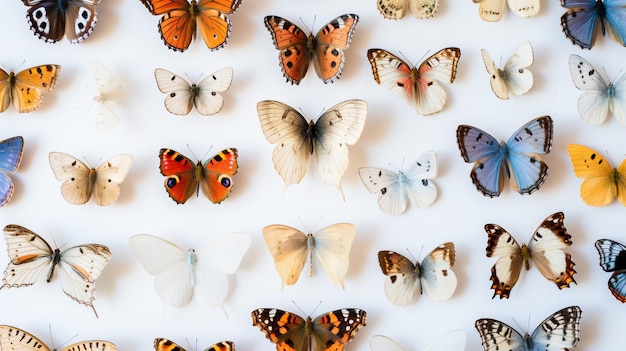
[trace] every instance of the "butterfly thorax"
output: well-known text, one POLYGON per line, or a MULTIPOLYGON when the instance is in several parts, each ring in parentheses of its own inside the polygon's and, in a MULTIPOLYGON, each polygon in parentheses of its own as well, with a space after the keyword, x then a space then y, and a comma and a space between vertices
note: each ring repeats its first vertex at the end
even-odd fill
POLYGON ((526 244, 523 244, 521 248, 521 255, 524 261, 525 269, 528 270, 530 269, 530 259, 532 258, 532 254, 530 249, 529 248, 526 244))
POLYGON ((307 234, 307 247, 309 252, 310 272, 309 277, 313 277, 313 253, 315 250, 315 239, 312 233, 308 233, 310 234, 307 234))
POLYGON ((311 120, 308 125, 308 126, 305 139, 308 144, 309 153, 312 155, 314 153, 315 149, 315 141, 318 137, 316 132, 315 123, 311 120))
POLYGON ((194 249, 189 249, 187 253, 186 260, 190 268, 189 270, 191 285, 195 287, 195 269, 197 261, 197 256, 194 249))
POLYGON ((64 17, 66 12, 67 6, 67 1, 69 0, 58 0, 57 2, 60 13, 61 13, 64 17))
POLYGON ((57 266, 60 261, 61 257, 60 249, 56 248, 53 253, 51 260, 52 260, 52 264, 49 271, 48 272, 46 282, 50 282, 54 274, 55 267, 57 266))
POLYGON ((532 351, 534 350, 534 346, 532 338, 527 332, 524 336, 524 351, 532 351))
MULTIPOLYGON (((507 144, 505 141, 501 141, 499 145, 499 148, 498 153, 501 160, 508 160, 509 158, 509 149, 507 144)), ((505 173, 507 179, 510 179, 511 173, 508 162, 503 162, 502 165, 504 168, 505 173)))
MULTIPOLYGON (((197 184, 200 184, 204 178, 205 176, 205 170, 201 162, 199 161, 198 161, 194 170, 194 174, 196 181, 197 184)), ((197 195, 199 194, 199 187, 198 187, 196 196, 197 195)))

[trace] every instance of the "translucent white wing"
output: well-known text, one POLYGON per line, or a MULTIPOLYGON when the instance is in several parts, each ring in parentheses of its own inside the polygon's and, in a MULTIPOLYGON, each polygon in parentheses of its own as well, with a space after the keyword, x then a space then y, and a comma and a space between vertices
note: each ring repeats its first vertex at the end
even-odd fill
POLYGON ((405 351, 407 350, 395 341, 388 337, 381 335, 373 335, 370 340, 370 347, 371 351, 405 351))
MULTIPOLYGON (((461 351, 465 350, 466 336, 463 331, 451 331, 439 337, 423 350, 426 351, 461 351)), ((371 337, 370 344, 371 351, 407 351, 402 346, 390 338, 380 335, 375 335, 371 337)))
POLYGON ((455 273, 450 269, 454 266, 455 260, 455 248, 453 242, 446 242, 436 248, 424 258, 421 264, 421 268, 423 273, 421 277, 421 285, 423 290, 429 297, 435 301, 445 301, 450 299, 456 290, 457 284, 457 279, 455 273))
POLYGON ((49 347, 42 341, 33 335, 19 328, 7 325, 0 325, 0 350, 15 351, 50 351, 49 347))
POLYGON ((93 98, 99 105, 97 110, 96 123, 98 130, 102 132, 107 132, 112 130, 118 126, 121 122, 120 111, 115 108, 116 100, 121 99, 124 94, 124 83, 109 70, 104 64, 97 60, 93 60, 91 69, 95 84, 98 94, 93 98))
POLYGON ((502 99, 508 99, 510 93, 514 95, 522 95, 529 91, 533 85, 533 75, 531 71, 526 68, 533 64, 534 58, 531 43, 525 42, 513 53, 507 61, 503 69, 498 68, 492 60, 486 50, 482 49, 481 51, 487 72, 491 75, 490 82, 492 89, 496 96, 502 99))
POLYGON ((217 113, 222 109, 223 103, 223 98, 220 93, 228 90, 231 85, 233 77, 233 70, 230 66, 219 70, 208 76, 198 83, 198 91, 194 100, 194 104, 201 115, 211 115, 217 113))
POLYGON ((49 155, 49 161, 53 172, 57 180, 63 181, 61 188, 61 192, 65 200, 73 204, 83 204, 87 202, 91 196, 94 183, 91 177, 91 172, 95 172, 95 169, 92 169, 76 158, 68 154, 60 152, 51 152, 49 155))
POLYGON ((47 242, 37 234, 24 227, 17 225, 11 224, 4 227, 4 237, 6 242, 9 262, 4 272, 3 284, 0 288, 19 287, 28 286, 34 284, 43 273, 50 270, 52 266, 52 261, 53 251, 47 242))
POLYGON ((337 223, 326 227, 314 234, 315 245, 308 250, 314 250, 315 254, 321 265, 333 283, 340 284, 344 289, 344 279, 348 269, 349 263, 349 255, 352 243, 355 236, 355 228, 353 224, 347 223, 337 223))
POLYGON ((307 258, 309 250, 307 242, 308 240, 307 235, 295 228, 284 225, 270 225, 263 228, 263 237, 274 260, 275 267, 282 281, 281 290, 284 285, 292 285, 296 283, 303 268, 307 258))
POLYGON ((128 154, 122 154, 113 157, 100 165, 96 170, 96 178, 93 193, 94 198, 97 204, 103 206, 110 205, 116 202, 119 197, 120 192, 119 185, 123 182, 129 171, 132 164, 133 156, 128 154))
POLYGON ((160 91, 167 94, 165 101, 165 108, 171 113, 177 115, 185 115, 189 113, 193 105, 193 101, 192 86, 183 78, 167 70, 158 67, 155 71, 155 78, 160 91))

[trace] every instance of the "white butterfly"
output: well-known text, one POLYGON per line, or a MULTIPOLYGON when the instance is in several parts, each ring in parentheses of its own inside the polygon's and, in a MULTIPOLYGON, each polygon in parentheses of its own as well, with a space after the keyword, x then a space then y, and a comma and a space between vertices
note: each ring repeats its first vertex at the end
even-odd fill
POLYGON ((116 128, 121 123, 121 112, 116 106, 116 101, 122 98, 124 94, 124 83, 110 71, 104 64, 97 60, 93 60, 91 69, 97 91, 97 95, 93 98, 98 104, 96 115, 96 125, 99 132, 109 132, 116 128))
POLYGON ((577 88, 584 91, 578 99, 578 108, 581 118, 586 122, 592 124, 602 124, 608 116, 610 111, 619 120, 622 125, 626 125, 626 76, 625 72, 621 72, 612 84, 585 59, 577 55, 572 54, 569 59, 569 67, 573 82, 577 88))
POLYGON ((457 278, 451 269, 454 265, 456 252, 453 242, 446 242, 436 248, 425 257, 421 263, 414 263, 402 255, 393 251, 378 251, 379 264, 382 271, 387 277, 384 287, 385 294, 391 303, 398 306, 406 306, 410 304, 416 295, 424 292, 435 301, 442 301, 449 300, 453 295, 457 285, 457 278))
POLYGON ((532 351, 530 350, 561 351, 566 351, 576 346, 580 340, 580 321, 582 312, 579 306, 571 306, 562 309, 549 316, 538 326, 535 329, 531 335, 526 334, 523 336, 513 328, 506 324, 500 321, 492 319, 478 319, 475 323, 475 327, 480 335, 484 351, 517 350, 532 351))
POLYGON ((315 233, 306 234, 295 228, 284 225, 270 225, 263 228, 263 236, 270 252, 274 259, 275 267, 282 281, 281 289, 285 285, 292 285, 296 283, 307 259, 310 255, 311 259, 309 276, 313 275, 313 253, 333 283, 340 284, 344 289, 344 280, 349 264, 349 254, 355 235, 355 228, 353 224, 347 223, 337 223, 326 227, 315 233))
POLYGON ((410 202, 415 206, 424 207, 431 205, 435 200, 437 196, 437 189, 434 183, 429 180, 437 176, 438 168, 437 156, 435 152, 427 152, 419 157, 417 161, 413 163, 407 172, 399 171, 398 173, 379 168, 369 167, 363 167, 359 169, 359 176, 369 192, 374 193, 378 193, 378 202, 382 211, 391 215, 398 215, 406 211, 407 203, 410 202))
POLYGON ((377 0, 377 6, 380 13, 387 19, 397 20, 403 18, 409 8, 415 17, 419 19, 425 19, 433 17, 438 8, 439 0, 377 0))
POLYGON ((251 242, 250 236, 242 233, 232 233, 217 238, 206 244, 198 250, 190 249, 186 250, 164 239, 149 234, 140 234, 132 236, 129 240, 129 245, 132 251, 148 273, 155 276, 155 289, 158 296, 164 304, 168 306, 181 307, 187 305, 195 294, 202 304, 209 306, 222 305, 228 293, 229 285, 227 274, 233 274, 239 265, 251 242))
MULTIPOLYGON (((15 351, 49 351, 51 350, 43 341, 31 334, 19 328, 7 325, 0 325, 0 350, 15 351)), ((62 351, 117 351, 116 345, 110 342, 101 340, 89 340, 80 342, 65 347, 59 350, 62 351)))
POLYGON ((538 269, 545 278, 555 283, 559 289, 569 287, 570 283, 575 282, 573 276, 576 272, 570 255, 562 250, 572 244, 571 238, 563 224, 564 214, 560 211, 547 217, 537 228, 528 244, 520 246, 514 238, 503 228, 495 224, 486 224, 485 229, 488 235, 488 242, 486 250, 487 257, 499 257, 491 271, 492 289, 494 289, 494 294, 492 298, 498 295, 502 298, 508 298, 511 290, 517 282, 523 266, 529 271, 531 260, 536 265, 538 269))
POLYGON ((540 10, 540 0, 473 0, 474 3, 480 3, 479 8, 479 13, 482 20, 489 22, 495 22, 500 21, 506 8, 507 2, 509 7, 517 16, 525 18, 532 17, 538 14, 540 10))
POLYGON ((120 194, 119 184, 123 182, 131 166, 133 157, 130 155, 124 154, 115 156, 101 164, 98 168, 91 168, 76 158, 68 154, 60 152, 51 152, 49 155, 49 160, 53 173, 58 180, 63 181, 61 188, 61 192, 65 200, 72 204, 83 204, 87 202, 92 195, 98 205, 105 206, 110 205, 116 202, 120 194))
POLYGON ((185 79, 167 70, 160 68, 155 69, 155 76, 158 88, 162 92, 167 94, 165 101, 165 107, 171 113, 177 115, 185 115, 189 113, 194 105, 201 115, 212 115, 217 113, 222 109, 223 103, 223 96, 219 93, 227 91, 230 88, 234 73, 232 68, 227 67, 219 70, 206 77, 198 83, 189 84, 185 79))
POLYGON ((47 282, 51 281, 55 272, 59 272, 62 280, 62 287, 65 294, 80 304, 83 304, 92 308, 97 317, 96 309, 93 305, 95 289, 95 281, 99 276, 111 257, 109 249, 105 246, 97 244, 88 244, 72 247, 62 251, 58 248, 53 250, 43 238, 28 229, 18 225, 10 224, 3 229, 10 261, 4 272, 3 284, 0 289, 5 288, 30 286, 36 282, 43 271, 47 271, 47 282))
MULTIPOLYGON (((463 331, 451 331, 439 337, 423 350, 426 351, 461 351, 465 350, 466 336, 463 331)), ((405 351, 407 350, 395 341, 385 336, 379 335, 373 335, 370 340, 370 347, 371 351, 405 351)))
POLYGON ((490 82, 492 90, 499 99, 509 99, 509 93, 516 95, 522 95, 529 91, 533 86, 533 75, 531 71, 527 69, 534 62, 533 50, 530 42, 526 42, 517 48, 506 62, 503 70, 497 67, 485 49, 481 49, 482 57, 487 71, 491 76, 490 82))
POLYGON ((364 127, 367 114, 367 102, 353 99, 340 102, 322 114, 316 122, 307 122, 304 116, 293 108, 281 102, 270 100, 261 101, 256 105, 263 133, 269 142, 276 145, 272 157, 275 168, 284 181, 286 187, 292 184, 300 182, 306 172, 310 155, 315 154, 317 158, 318 171, 322 179, 328 184, 334 185, 342 192, 341 181, 349 162, 347 145, 352 145, 358 141, 364 127))

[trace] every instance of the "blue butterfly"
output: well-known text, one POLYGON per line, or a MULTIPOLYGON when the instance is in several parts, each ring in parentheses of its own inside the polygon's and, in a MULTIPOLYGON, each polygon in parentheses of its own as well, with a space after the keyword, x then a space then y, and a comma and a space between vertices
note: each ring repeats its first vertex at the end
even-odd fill
POLYGON ((14 186, 11 180, 5 172, 15 172, 19 167, 21 160, 23 151, 24 141, 21 136, 17 136, 1 141, 0 142, 0 207, 6 204, 11 199, 14 190, 14 186))
POLYGON ((622 303, 626 302, 626 246, 609 239, 600 239, 594 243, 600 257, 600 265, 605 272, 614 272, 610 278, 608 284, 610 290, 617 300, 621 301, 622 303))
POLYGON ((529 194, 538 189, 543 183, 547 175, 548 167, 538 154, 547 154, 551 149, 553 130, 553 123, 550 116, 542 116, 531 121, 519 128, 509 139, 506 143, 497 141, 494 137, 479 129, 468 125, 460 125, 457 129, 457 143, 463 158, 467 163, 474 162, 470 176, 477 189, 485 196, 498 197, 502 191, 505 177, 510 180, 512 187, 521 194, 529 194))
POLYGON ((577 45, 584 49, 591 49, 595 42, 596 25, 600 21, 602 35, 608 32, 609 37, 621 45, 626 46, 626 0, 561 0, 561 5, 568 10, 561 16, 561 24, 564 34, 571 40, 573 44, 577 45))

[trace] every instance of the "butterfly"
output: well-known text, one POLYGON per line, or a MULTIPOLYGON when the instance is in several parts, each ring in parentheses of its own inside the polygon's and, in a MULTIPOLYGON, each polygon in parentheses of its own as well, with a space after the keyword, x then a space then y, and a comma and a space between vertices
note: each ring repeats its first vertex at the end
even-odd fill
MULTIPOLYGON (((19 351, 49 351, 51 350, 45 343, 35 336, 19 328, 7 325, 0 325, 0 349, 4 350, 19 351)), ((117 351, 117 346, 111 342, 100 340, 89 340, 76 343, 65 347, 58 351, 117 351)))
POLYGON ((391 303, 398 306, 406 306, 410 304, 416 295, 424 292, 435 301, 445 301, 451 298, 455 291, 457 284, 456 274, 450 269, 454 266, 456 253, 453 242, 446 242, 436 248, 427 255, 421 263, 414 263, 404 256, 393 251, 378 251, 378 257, 379 265, 384 275, 388 277, 385 281, 384 288, 385 294, 391 303))
POLYGON ((124 83, 117 77, 101 62, 93 59, 91 67, 92 76, 93 76, 97 92, 93 99, 98 103, 96 115, 96 125, 99 132, 109 132, 113 130, 120 124, 121 120, 120 116, 121 112, 116 107, 116 100, 121 99, 124 95, 124 83))
MULTIPOLYGON (((164 338, 156 338, 154 341, 154 349, 157 351, 185 351, 185 349, 171 340, 164 338)), ((234 343, 230 341, 222 341, 217 343, 206 348, 204 351, 234 351, 235 347, 234 343)))
POLYGON ((607 31, 609 37, 622 46, 626 46, 626 8, 623 1, 619 0, 561 0, 561 6, 567 9, 565 13, 561 16, 561 26, 565 36, 571 40, 574 45, 577 45, 584 49, 591 49, 595 43, 598 21, 599 23, 603 37, 607 31))
POLYGON ((406 13, 409 7, 414 16, 420 19, 425 19, 433 17, 438 8, 439 0, 377 0, 377 6, 379 11, 385 19, 391 19, 395 20, 402 19, 406 13))
POLYGON ((325 313, 312 320, 310 316, 305 319, 293 313, 278 309, 260 308, 252 311, 253 325, 258 326, 268 339, 275 344, 278 351, 343 351, 346 343, 352 340, 357 331, 366 325, 366 312, 357 308, 345 308, 325 313))
POLYGON ((213 203, 220 203, 227 198, 231 191, 233 186, 233 181, 232 176, 237 173, 238 166, 237 161, 238 154, 236 148, 228 148, 221 151, 203 164, 199 160, 196 164, 188 158, 173 149, 162 148, 159 154, 161 174, 166 177, 164 182, 164 186, 170 197, 178 204, 184 204, 195 192, 197 197, 201 187, 205 196, 213 203))
POLYGON ((417 67, 413 67, 398 57, 383 49, 369 49, 367 53, 375 81, 379 84, 387 85, 391 91, 407 100, 419 115, 430 115, 441 111, 447 102, 446 90, 439 83, 454 83, 457 67, 461 52, 459 48, 449 47, 441 50, 428 58, 417 67))
POLYGON ((129 246, 137 258, 149 274, 155 276, 155 289, 158 296, 164 304, 168 306, 181 307, 187 305, 195 294, 205 304, 209 306, 222 305, 228 293, 229 285, 227 274, 233 274, 239 265, 251 242, 250 236, 242 233, 232 233, 217 238, 206 244, 198 250, 191 248, 186 250, 173 243, 153 235, 143 234, 134 235, 129 240, 129 246))
POLYGON ((66 295, 78 303, 90 307, 97 317, 97 313, 93 305, 95 289, 95 281, 99 276, 111 257, 111 253, 106 246, 97 244, 88 244, 72 247, 62 251, 58 248, 53 250, 47 242, 41 237, 27 228, 13 224, 4 227, 4 235, 10 260, 4 272, 3 284, 0 288, 24 287, 32 285, 36 282, 43 271, 47 271, 47 283, 51 281, 55 272, 60 273, 62 280, 62 288, 66 295))
POLYGON ((626 246, 610 239, 600 239, 595 242, 595 246, 598 252, 600 260, 600 265, 605 272, 613 272, 608 282, 609 289, 617 300, 623 303, 626 303, 626 246))
POLYGON ((16 172, 20 165, 22 157, 24 145, 23 137, 19 136, 13 137, 0 141, 0 207, 3 206, 9 202, 14 192, 14 186, 10 177, 6 174, 7 172, 12 173, 16 172))
POLYGON ((218 70, 198 83, 189 84, 185 79, 169 71, 159 68, 155 69, 155 76, 158 88, 162 92, 167 94, 165 101, 165 107, 171 113, 177 115, 184 115, 188 114, 194 105, 201 115, 210 115, 218 113, 222 109, 223 103, 223 97, 219 93, 227 91, 230 88, 233 77, 233 69, 229 67, 218 70))
POLYGON ((538 14, 540 10, 540 0, 473 0, 474 3, 479 3, 479 12, 481 19, 487 22, 496 22, 501 20, 506 7, 507 2, 509 7, 517 16, 525 18, 532 17, 538 14))
POLYGON ((347 272, 349 264, 349 254, 355 235, 355 228, 353 224, 347 223, 337 223, 326 227, 315 233, 306 234, 295 228, 284 225, 269 225, 263 228, 263 237, 274 260, 275 267, 282 281, 281 289, 285 285, 292 285, 296 283, 308 257, 311 257, 309 277, 313 272, 313 253, 333 283, 340 284, 344 289, 344 278, 347 272))
POLYGON ((405 212, 408 201, 415 206, 424 207, 431 205, 435 200, 437 196, 437 189, 434 183, 429 179, 436 178, 438 170, 438 165, 436 153, 431 151, 425 153, 419 157, 417 161, 413 162, 406 173, 402 171, 394 172, 383 169, 371 167, 363 167, 358 170, 360 178, 367 189, 370 193, 378 193, 378 204, 382 211, 391 215, 398 215, 405 212))
POLYGON ((61 192, 65 200, 72 204, 84 204, 93 196, 97 205, 104 206, 112 205, 118 200, 120 193, 119 185, 123 182, 130 169, 133 157, 128 154, 117 155, 104 162, 96 168, 92 168, 71 155, 61 152, 51 152, 49 155, 49 161, 53 172, 57 180, 63 181, 61 188, 61 192))
POLYGON ((566 351, 576 346, 580 340, 580 321, 582 312, 579 306, 572 306, 561 309, 548 317, 529 335, 527 333, 523 336, 512 327, 500 321, 492 319, 479 319, 475 321, 475 326, 481 338, 482 344, 484 351, 509 350, 530 351, 535 350, 558 351, 556 350, 566 351))
POLYGON ((486 257, 499 257, 491 270, 492 288, 494 292, 493 299, 497 294, 501 298, 509 298, 510 292, 517 282, 523 266, 529 271, 531 261, 536 265, 538 269, 545 278, 555 283, 559 289, 569 287, 570 283, 575 282, 573 276, 576 272, 573 268, 575 264, 571 259, 571 255, 562 250, 572 244, 571 237, 563 223, 564 215, 561 211, 547 217, 535 231, 528 245, 524 244, 520 247, 515 238, 503 228, 495 224, 486 224, 484 228, 488 236, 486 251, 486 257))
POLYGON ((43 92, 51 92, 55 88, 57 80, 61 70, 61 66, 57 65, 50 64, 31 67, 17 73, 12 72, 8 73, 0 68, 0 112, 4 112, 8 107, 12 101, 19 113, 25 113, 33 111, 38 108, 43 103, 43 92))
POLYGON ((160 20, 158 26, 161 38, 167 47, 175 51, 184 52, 195 38, 198 30, 208 48, 212 51, 220 49, 228 43, 231 27, 230 19, 225 15, 233 14, 240 4, 242 0, 193 0, 189 2, 185 0, 140 0, 153 15, 163 15, 160 20))
MULTIPOLYGON (((445 334, 434 341, 423 350, 425 351, 461 351, 465 350, 466 336, 464 332, 456 330, 445 334)), ((370 340, 370 347, 371 351, 406 351, 406 349, 392 339, 382 335, 373 335, 370 340)))
POLYGON ((530 194, 541 187, 547 177, 548 165, 541 159, 540 154, 548 154, 552 145, 553 123, 550 116, 543 116, 532 120, 521 127, 505 142, 499 142, 489 134, 475 127, 467 125, 459 125, 456 132, 458 146, 464 161, 469 163, 474 162, 470 177, 479 192, 488 197, 498 197, 503 189, 505 178, 510 180, 512 188, 521 194, 530 194))
POLYGON ((275 168, 285 183, 285 188, 291 184, 299 183, 304 176, 310 155, 315 154, 317 159, 319 173, 324 182, 336 186, 342 194, 341 181, 349 163, 347 145, 354 145, 358 140, 364 127, 367 114, 367 103, 363 100, 352 99, 341 102, 332 107, 321 115, 316 122, 307 122, 304 116, 292 107, 278 101, 266 100, 258 102, 257 109, 263 133, 269 142, 276 145, 272 157, 275 168))
POLYGON ((100 4, 100 0, 22 0, 23 4, 29 7, 27 14, 27 18, 31 29, 36 36, 48 43, 54 43, 60 40, 65 36, 73 44, 79 43, 86 39, 93 31, 97 21, 96 5, 100 4))
POLYGON ((577 55, 572 54, 569 59, 569 66, 572 79, 576 88, 584 91, 578 99, 578 108, 581 118, 586 122, 592 124, 602 124, 609 115, 609 111, 617 117, 621 124, 626 125, 626 118, 624 114, 626 113, 626 75, 622 72, 619 74, 614 83, 610 82, 585 59, 577 55))
POLYGON ((622 161, 619 168, 614 168, 596 151, 583 145, 569 144, 568 151, 577 177, 585 179, 581 185, 580 190, 580 195, 584 202, 591 206, 604 206, 612 202, 616 197, 622 205, 626 207, 626 160, 622 161))
POLYGON ((530 42, 526 42, 517 48, 506 62, 503 70, 497 67, 485 49, 481 49, 482 57, 487 71, 491 77, 490 81, 491 87, 496 96, 501 99, 509 99, 509 93, 516 95, 522 95, 528 92, 533 86, 533 75, 531 71, 527 69, 532 64, 534 59, 532 46, 530 42))
POLYGON ((359 21, 359 16, 355 14, 344 14, 328 22, 315 36, 311 34, 307 36, 301 29, 291 22, 278 16, 266 16, 264 20, 265 26, 271 34, 275 48, 279 50, 279 63, 284 76, 289 83, 298 85, 306 74, 311 60, 312 60, 318 77, 325 83, 332 82, 342 74, 345 58, 344 51, 350 46, 353 34, 359 21))

